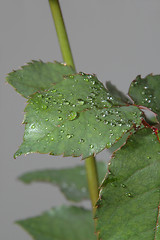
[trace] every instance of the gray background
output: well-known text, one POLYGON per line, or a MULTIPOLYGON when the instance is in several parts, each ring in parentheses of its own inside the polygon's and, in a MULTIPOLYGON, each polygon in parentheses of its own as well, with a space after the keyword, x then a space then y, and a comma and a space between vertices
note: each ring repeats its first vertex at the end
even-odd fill
MULTIPOLYGON (((1 79, 0 84, 0 121, 0 142, 1 155, 0 162, 0 239, 5 240, 30 240, 31 238, 19 227, 12 222, 15 220, 24 218, 31 216, 38 215, 41 211, 46 210, 53 206, 65 203, 65 199, 58 189, 47 184, 33 184, 30 186, 26 186, 16 180, 19 175, 26 171, 36 169, 52 167, 57 168, 64 166, 73 166, 73 164, 83 164, 80 158, 72 159, 34 154, 20 157, 16 160, 13 159, 13 155, 22 141, 24 126, 20 125, 23 119, 23 110, 25 106, 25 100, 14 91, 12 87, 5 83, 5 77, 7 73, 19 67, 32 59, 41 59, 44 61, 62 60, 54 27, 49 7, 47 0, 0 0, 0 75, 1 79)), ((66 0, 61 2, 63 12, 76 65, 78 71, 83 71, 87 73, 96 73, 98 77, 104 84, 106 80, 110 80, 126 93, 130 83, 138 74, 146 75, 150 73, 156 74, 160 73, 160 0, 66 0)), ((101 154, 99 158, 106 158, 106 151, 101 154)))

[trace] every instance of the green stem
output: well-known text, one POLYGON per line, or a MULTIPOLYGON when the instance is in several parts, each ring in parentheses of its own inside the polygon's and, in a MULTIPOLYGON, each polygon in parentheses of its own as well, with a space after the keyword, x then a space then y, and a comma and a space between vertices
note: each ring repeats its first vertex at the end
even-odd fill
MULTIPOLYGON (((67 34, 65 27, 61 10, 59 2, 59 0, 49 0, 49 2, 51 10, 55 25, 59 42, 63 58, 63 60, 67 63, 65 64, 72 66, 75 70, 75 66, 74 64, 72 55, 68 39, 67 34)), ((92 156, 90 157, 85 159, 86 169, 88 181, 89 191, 93 209, 93 216, 95 213, 95 204, 98 198, 98 180, 96 164, 95 158, 92 156)))
POLYGON ((95 157, 92 156, 85 159, 85 164, 87 175, 89 191, 92 204, 93 217, 95 214, 96 209, 95 205, 97 201, 99 196, 98 191, 99 184, 98 183, 98 177, 96 164, 95 157))
POLYGON ((68 38, 64 23, 62 14, 59 2, 58 0, 49 0, 50 7, 53 18, 55 25, 56 30, 59 42, 60 47, 64 62, 69 65, 73 67, 75 69, 74 63, 72 55, 68 38))

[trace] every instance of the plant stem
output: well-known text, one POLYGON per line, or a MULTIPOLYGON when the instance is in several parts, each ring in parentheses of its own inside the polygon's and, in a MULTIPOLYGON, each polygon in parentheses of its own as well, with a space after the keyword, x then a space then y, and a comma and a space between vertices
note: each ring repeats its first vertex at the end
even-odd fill
MULTIPOLYGON (((63 58, 63 60, 67 63, 65 64, 72 66, 75 70, 75 66, 74 64, 72 55, 67 34, 65 27, 61 10, 59 2, 59 0, 49 0, 49 2, 52 14, 56 29, 59 42, 63 58)), ((99 188, 98 179, 97 170, 95 158, 92 156, 90 157, 85 159, 86 168, 88 183, 90 195, 91 200, 93 209, 93 216, 95 213, 95 205, 98 198, 98 186, 99 188)))
POLYGON ((56 30, 59 42, 60 47, 64 62, 69 65, 73 67, 75 69, 74 63, 72 55, 68 38, 66 30, 64 23, 62 14, 59 2, 58 0, 49 0, 50 7, 53 18, 55 25, 56 30))
POLYGON ((98 177, 96 164, 95 157, 93 156, 86 158, 85 161, 86 170, 88 182, 89 191, 92 204, 93 217, 95 214, 96 209, 95 205, 97 201, 99 196, 98 191, 99 184, 98 183, 98 177))

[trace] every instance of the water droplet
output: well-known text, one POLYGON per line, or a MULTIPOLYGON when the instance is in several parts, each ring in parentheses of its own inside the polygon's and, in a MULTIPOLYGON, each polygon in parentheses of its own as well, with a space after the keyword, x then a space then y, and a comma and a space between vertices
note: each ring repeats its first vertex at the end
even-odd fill
POLYGON ((97 95, 93 92, 92 92, 89 94, 93 97, 95 97, 97 95))
POLYGON ((72 113, 71 111, 69 115, 68 116, 69 120, 71 120, 71 121, 75 119, 77 116, 77 112, 72 111, 72 113))
POLYGON ((72 79, 74 79, 74 75, 72 75, 68 76, 72 79))
POLYGON ((130 193, 126 193, 126 196, 132 198, 133 196, 133 194, 129 192, 130 193))
POLYGON ((97 122, 101 122, 102 120, 101 119, 97 117, 96 120, 97 122))
POLYGON ((67 138, 69 139, 73 137, 73 134, 67 134, 67 138))
POLYGON ((94 147, 94 145, 91 144, 90 147, 92 150, 94 147))
POLYGON ((56 89, 52 89, 50 92, 53 93, 58 91, 56 89))
POLYGON ((91 101, 94 99, 90 96, 87 96, 87 98, 90 102, 91 101))
POLYGON ((92 84, 95 85, 96 81, 92 80, 92 84))
POLYGON ((44 110, 48 108, 48 106, 44 104, 40 107, 42 107, 43 110, 44 108, 44 110))
POLYGON ((86 141, 84 139, 80 139, 79 142, 80 143, 84 143, 86 141))
POLYGON ((68 101, 64 101, 63 105, 64 104, 65 105, 69 105, 69 102, 68 101))
POLYGON ((88 82, 90 80, 88 78, 84 78, 84 81, 88 82))
POLYGON ((110 122, 105 120, 104 123, 105 124, 109 124, 110 122))
POLYGON ((79 72, 80 75, 83 76, 86 74, 83 72, 79 72))
POLYGON ((84 105, 84 103, 85 103, 83 99, 77 99, 78 106, 79 105, 84 105))

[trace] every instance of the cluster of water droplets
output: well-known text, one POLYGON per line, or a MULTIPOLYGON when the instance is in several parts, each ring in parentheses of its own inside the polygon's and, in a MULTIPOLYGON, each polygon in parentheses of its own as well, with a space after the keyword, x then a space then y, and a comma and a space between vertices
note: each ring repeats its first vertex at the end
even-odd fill
MULTIPOLYGON (((87 131, 92 131, 101 138, 99 140, 103 142, 105 134, 104 132, 104 128, 94 127, 100 122, 106 126, 108 130, 107 129, 108 139, 107 146, 110 147, 113 142, 117 139, 117 134, 113 128, 117 126, 120 127, 124 126, 129 129, 132 125, 132 121, 130 120, 125 121, 122 112, 117 108, 112 108, 113 97, 106 90, 103 86, 97 79, 94 75, 88 75, 80 72, 80 79, 74 75, 68 77, 73 81, 72 86, 69 93, 59 89, 56 86, 48 91, 41 93, 36 94, 34 98, 34 103, 38 112, 40 113, 39 116, 43 118, 47 124, 45 128, 47 145, 51 145, 54 141, 57 145, 62 141, 67 141, 67 144, 72 144, 76 142, 73 149, 71 148, 70 152, 74 155, 82 154, 80 152, 81 147, 85 147, 89 153, 94 153, 97 148, 97 144, 85 138, 86 133, 83 130, 82 132, 78 131, 79 137, 77 137, 77 129, 79 130, 81 126, 78 120, 81 115, 80 113, 90 109, 95 110, 100 112, 96 116, 97 123, 93 127, 92 121, 86 121, 87 131), (74 91, 81 80, 82 83, 84 81, 88 89, 89 94, 87 96, 83 96, 83 93, 78 96, 78 92, 74 91), (54 129, 56 129, 56 133, 54 133, 54 129)), ((102 146, 98 149, 102 150, 105 146, 102 146)), ((122 133, 126 131, 126 129, 121 130, 122 133)), ((84 88, 84 93, 85 91, 87 88, 84 88)))
MULTIPOLYGON (((136 103, 139 104, 141 104, 148 107, 149 108, 154 111, 158 111, 158 106, 157 108, 158 101, 157 96, 156 98, 155 91, 157 89, 153 90, 148 83, 148 81, 144 79, 140 79, 138 78, 137 80, 133 81, 131 85, 132 87, 136 87, 137 91, 141 91, 140 94, 142 94, 137 97, 140 99, 136 99, 136 103), (142 102, 139 102, 140 101, 142 102)), ((133 94, 133 98, 134 100, 134 96, 133 94)), ((133 93, 134 95, 134 92, 133 93)))

